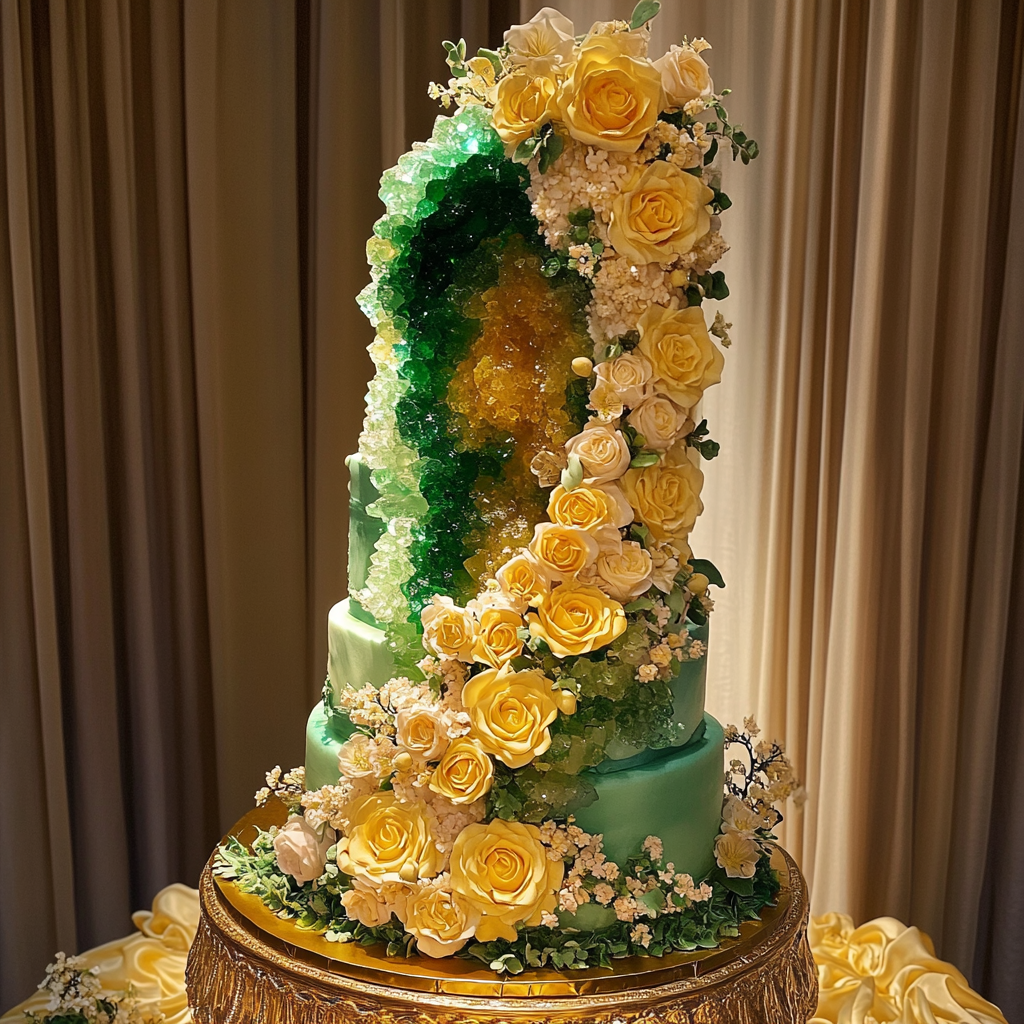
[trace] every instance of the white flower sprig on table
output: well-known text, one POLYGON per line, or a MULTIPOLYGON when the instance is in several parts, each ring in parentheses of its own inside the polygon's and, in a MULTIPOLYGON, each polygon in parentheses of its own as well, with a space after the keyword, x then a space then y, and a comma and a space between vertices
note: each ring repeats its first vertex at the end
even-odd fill
POLYGON ((156 1024, 164 1019, 162 1013, 144 1013, 131 986, 120 992, 103 991, 97 967, 87 968, 85 959, 58 952, 53 963, 46 968, 46 976, 37 988, 50 994, 45 1011, 26 1011, 26 1020, 40 1024, 51 1022, 63 1024, 156 1024))

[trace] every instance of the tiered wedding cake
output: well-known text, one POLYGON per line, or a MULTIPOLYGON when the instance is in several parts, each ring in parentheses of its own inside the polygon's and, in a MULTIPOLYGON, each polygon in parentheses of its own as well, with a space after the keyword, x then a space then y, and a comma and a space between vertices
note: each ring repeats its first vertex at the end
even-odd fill
POLYGON ((729 325, 706 304, 726 297, 720 215, 729 205, 715 161, 725 151, 747 163, 757 152, 714 94, 702 39, 686 40, 652 63, 647 23, 658 5, 644 0, 629 23, 597 23, 583 34, 550 7, 506 33, 504 47, 468 58, 464 44, 447 44, 452 79, 430 90, 453 113, 382 178, 386 209, 368 246, 373 280, 360 299, 378 334, 370 350, 376 365, 359 452, 351 457, 350 596, 329 613, 329 681, 308 722, 305 770, 271 773, 267 790, 286 802, 292 817, 248 847, 234 840, 221 851, 218 871, 279 913, 338 942, 382 943, 389 954, 475 958, 501 974, 610 964, 617 957, 711 948, 774 900, 779 886, 768 841, 795 783, 780 749, 720 723, 704 712, 710 587, 725 585, 712 563, 694 557, 687 540, 702 506, 703 462, 718 453, 697 410, 704 390, 720 381, 729 325), (726 776, 725 745, 739 744, 726 776))

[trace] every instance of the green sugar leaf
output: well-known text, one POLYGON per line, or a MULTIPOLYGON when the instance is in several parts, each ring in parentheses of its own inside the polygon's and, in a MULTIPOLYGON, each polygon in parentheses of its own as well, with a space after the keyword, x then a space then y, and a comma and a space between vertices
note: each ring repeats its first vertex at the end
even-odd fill
POLYGON ((584 473, 581 461, 575 454, 569 456, 567 468, 561 472, 561 484, 566 491, 572 491, 582 484, 584 473))
POLYGON ((753 878, 732 878, 723 873, 720 882, 726 888, 737 895, 744 896, 749 896, 753 895, 753 878))
POLYGON ((487 58, 493 66, 496 74, 500 74, 502 68, 502 64, 500 56, 496 51, 485 48, 480 48, 477 55, 487 58))
POLYGON ((561 154, 563 150, 564 144, 562 137, 553 131, 545 136, 541 147, 538 168, 541 174, 544 174, 561 154))
POLYGON ((658 913, 664 906, 666 901, 664 892, 659 888, 655 888, 637 898, 638 902, 650 910, 658 913))
POLYGON ((648 452, 639 454, 632 459, 630 463, 630 467, 639 469, 654 466, 660 461, 660 455, 652 452, 648 452))
POLYGON ((638 29, 657 16, 660 10, 661 6, 660 0, 640 0, 634 9, 629 24, 631 30, 638 29))
POLYGON ((726 585, 721 573, 715 565, 709 559, 691 558, 690 563, 693 567, 694 573, 699 573, 707 577, 711 584, 722 588, 726 585))
POLYGON ((649 530, 646 526, 638 523, 633 523, 630 528, 630 537, 645 546, 650 535, 649 530))

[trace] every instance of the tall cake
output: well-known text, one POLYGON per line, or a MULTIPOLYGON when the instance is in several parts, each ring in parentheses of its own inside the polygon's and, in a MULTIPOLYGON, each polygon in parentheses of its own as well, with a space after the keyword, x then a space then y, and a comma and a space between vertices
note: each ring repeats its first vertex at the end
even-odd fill
POLYGON ((773 901, 780 885, 770 862, 772 831, 795 784, 781 748, 758 739, 755 724, 725 728, 704 711, 712 590, 725 585, 715 565, 691 551, 689 536, 702 507, 703 465, 719 451, 699 410, 703 392, 720 381, 730 325, 708 306, 727 297, 720 216, 730 205, 717 164, 724 154, 748 163, 758 148, 729 117, 713 87, 703 39, 686 39, 652 62, 648 24, 658 4, 643 0, 630 22, 601 22, 582 32, 551 7, 505 33, 503 47, 467 55, 465 43, 445 43, 452 79, 429 89, 445 108, 431 136, 384 174, 380 195, 387 208, 367 247, 372 279, 359 301, 377 331, 370 351, 376 366, 358 452, 350 457, 350 596, 330 611, 328 674, 323 696, 307 720, 305 769, 273 770, 257 800, 283 799, 291 815, 248 847, 233 840, 221 850, 218 871, 280 913, 336 942, 380 943, 390 955, 474 958, 500 974, 609 964, 616 957, 712 948, 773 901))

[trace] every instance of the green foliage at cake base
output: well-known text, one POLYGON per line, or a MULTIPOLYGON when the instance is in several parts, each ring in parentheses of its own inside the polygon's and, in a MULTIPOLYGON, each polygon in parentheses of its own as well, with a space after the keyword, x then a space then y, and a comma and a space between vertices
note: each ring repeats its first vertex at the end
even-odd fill
MULTIPOLYGON (((656 956, 718 947, 723 939, 737 936, 741 923, 760 919, 761 911, 774 904, 781 885, 772 866, 770 848, 763 849, 751 878, 729 878, 721 868, 715 868, 704 883, 712 883, 705 898, 692 898, 679 892, 662 862, 643 850, 629 860, 623 879, 630 877, 648 888, 639 901, 652 910, 649 918, 638 916, 631 921, 616 920, 601 929, 575 928, 572 915, 564 915, 558 927, 519 927, 516 939, 471 943, 457 954, 461 958, 479 961, 498 973, 518 974, 528 968, 580 969, 611 966, 612 960, 628 956, 656 956)), ((352 884, 329 858, 323 877, 301 885, 278 868, 273 842, 277 829, 259 832, 250 849, 232 836, 218 851, 213 871, 245 892, 257 896, 276 916, 337 942, 380 946, 388 956, 416 956, 415 940, 394 916, 385 926, 368 927, 347 917, 342 898, 352 884)), ((603 907, 596 903, 601 883, 586 885, 594 908, 614 915, 612 899, 603 907)))

